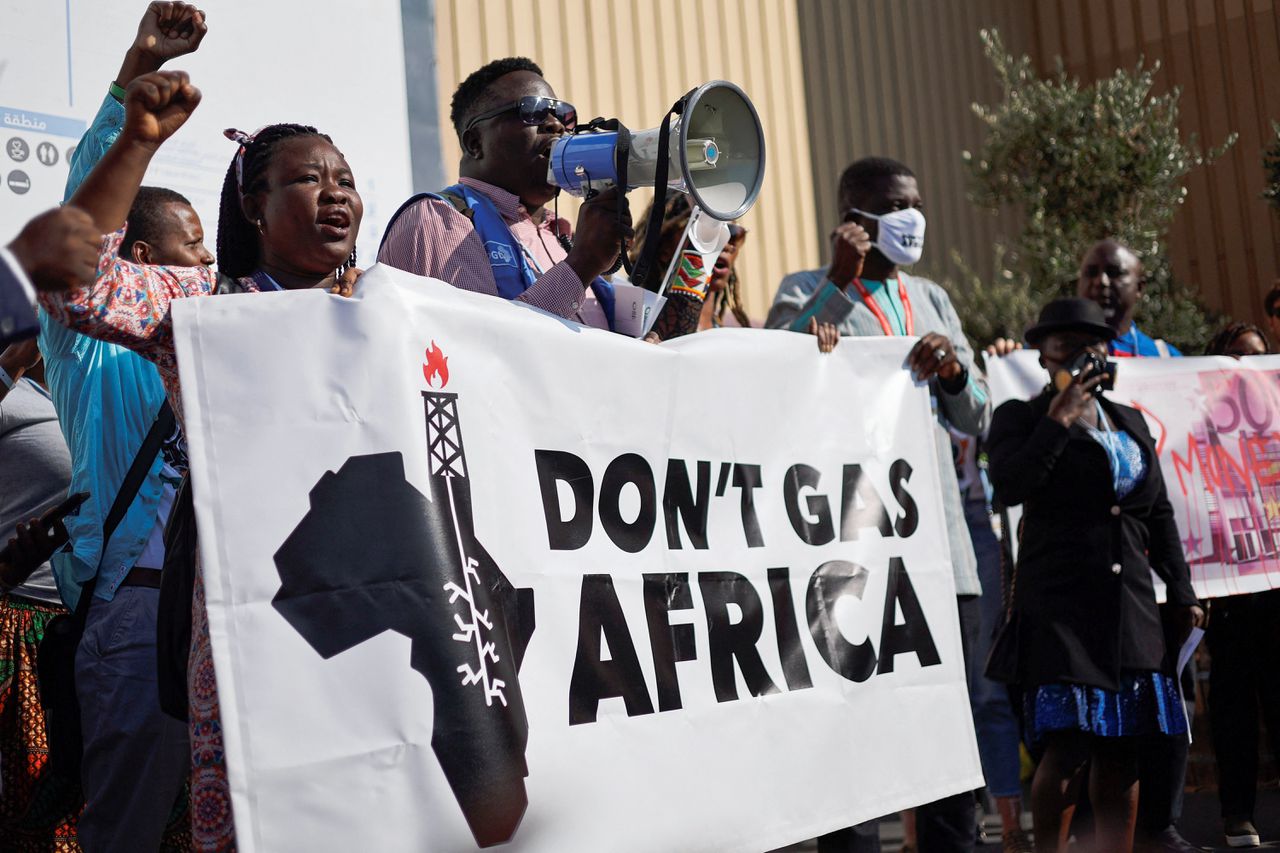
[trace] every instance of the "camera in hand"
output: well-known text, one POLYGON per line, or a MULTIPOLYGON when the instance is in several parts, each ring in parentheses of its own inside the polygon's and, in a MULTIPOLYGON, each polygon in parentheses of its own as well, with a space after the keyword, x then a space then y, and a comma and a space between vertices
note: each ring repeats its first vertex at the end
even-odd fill
POLYGON ((1063 391, 1082 374, 1086 380, 1098 374, 1105 374, 1105 378, 1096 386, 1095 393, 1113 390, 1118 365, 1113 361, 1106 361, 1096 353, 1090 350, 1083 350, 1054 374, 1054 386, 1059 391, 1063 391))

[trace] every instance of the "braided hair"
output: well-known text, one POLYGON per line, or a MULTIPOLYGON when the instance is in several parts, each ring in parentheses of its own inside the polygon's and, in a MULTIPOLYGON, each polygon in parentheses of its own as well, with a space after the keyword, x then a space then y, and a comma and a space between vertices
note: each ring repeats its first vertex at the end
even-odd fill
POLYGON ((1262 329, 1253 324, 1244 322, 1236 322, 1229 325, 1218 333, 1206 346, 1205 355, 1224 355, 1232 344, 1243 335, 1250 333, 1256 334, 1263 343, 1266 353, 1272 353, 1271 343, 1262 329))
MULTIPOLYGON (((687 225, 692 213, 688 195, 678 192, 668 192, 664 207, 664 214, 660 231, 656 237, 661 248, 670 239, 671 245, 675 245, 687 225)), ((726 311, 730 311, 742 328, 751 328, 751 323, 744 306, 735 265, 724 289, 714 295, 714 315, 717 323, 722 323, 726 311)), ((629 252, 633 265, 643 251, 647 233, 642 231, 629 252)), ((665 249, 660 248, 654 264, 657 268, 664 269, 670 264, 671 256, 665 249)), ((647 223, 652 207, 652 201, 638 221, 647 223)))
POLYGON ((726 310, 730 311, 741 328, 751 328, 752 324, 743 302, 735 264, 731 271, 725 288, 714 296, 715 301, 713 309, 716 322, 722 325, 723 318, 726 310))
MULTIPOLYGON (((258 229, 244 214, 241 203, 244 196, 263 188, 266 172, 281 141, 314 135, 332 144, 332 139, 311 126, 287 123, 267 125, 242 144, 242 150, 233 159, 225 176, 221 195, 216 250, 219 271, 233 278, 247 277, 259 268, 261 261, 260 235, 258 229)), ((354 250, 347 264, 355 266, 354 250)))

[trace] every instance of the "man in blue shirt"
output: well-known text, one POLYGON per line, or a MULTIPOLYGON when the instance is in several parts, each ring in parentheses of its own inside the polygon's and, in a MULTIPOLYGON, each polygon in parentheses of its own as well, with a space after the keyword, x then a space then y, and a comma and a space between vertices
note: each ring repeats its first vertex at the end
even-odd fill
MULTIPOLYGON (((81 709, 84 749, 82 776, 86 805, 79 822, 80 841, 87 851, 156 851, 189 772, 190 754, 186 725, 160 711, 157 688, 156 627, 159 577, 164 555, 163 532, 183 464, 173 437, 157 457, 130 507, 104 548, 102 525, 129 468, 166 397, 155 367, 131 351, 75 334, 40 311, 40 346, 45 358, 47 380, 72 457, 72 491, 88 491, 92 497, 67 524, 72 549, 56 554, 52 565, 66 606, 75 608, 85 582, 97 578, 76 663, 76 683, 81 709)), ((114 84, 73 156, 66 194, 69 199, 122 130, 125 114, 120 98, 124 85, 137 76, 159 69, 167 60, 195 51, 206 32, 203 13, 187 3, 157 2, 149 5, 114 84)), ((166 207, 181 204, 152 196, 147 216, 157 233, 136 235, 146 249, 124 254, 152 262, 187 266, 213 263, 201 240, 169 240, 164 232, 200 223, 188 204, 179 215, 166 207)))
POLYGON ((1094 301, 1102 308, 1108 324, 1117 332, 1117 337, 1108 345, 1111 355, 1118 357, 1169 357, 1182 355, 1176 348, 1162 340, 1151 338, 1140 330, 1133 320, 1139 302, 1145 291, 1145 278, 1141 262, 1133 250, 1109 238, 1097 242, 1084 256, 1077 282, 1077 296, 1094 301))

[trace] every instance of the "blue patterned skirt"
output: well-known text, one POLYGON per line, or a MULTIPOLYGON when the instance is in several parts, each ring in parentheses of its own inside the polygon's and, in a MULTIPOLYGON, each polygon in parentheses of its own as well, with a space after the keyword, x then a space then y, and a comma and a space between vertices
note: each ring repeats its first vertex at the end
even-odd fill
POLYGON ((1154 734, 1185 735, 1187 729, 1184 709, 1176 680, 1162 673, 1150 671, 1123 672, 1119 691, 1068 683, 1043 684, 1024 696, 1023 709, 1027 737, 1033 743, 1038 743, 1046 733, 1058 731, 1079 731, 1102 737, 1118 737, 1154 734))

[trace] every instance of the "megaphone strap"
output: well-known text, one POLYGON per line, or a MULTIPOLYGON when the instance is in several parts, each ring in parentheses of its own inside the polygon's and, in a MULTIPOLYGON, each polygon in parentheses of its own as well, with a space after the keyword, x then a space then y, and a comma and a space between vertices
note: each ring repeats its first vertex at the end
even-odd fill
POLYGON ((658 239, 664 214, 669 167, 669 144, 671 117, 683 111, 686 96, 679 100, 663 118, 659 129, 657 158, 655 164, 654 197, 646 230, 642 251, 632 271, 632 284, 657 291, 659 287, 649 287, 648 280, 651 276, 658 249, 658 239))

